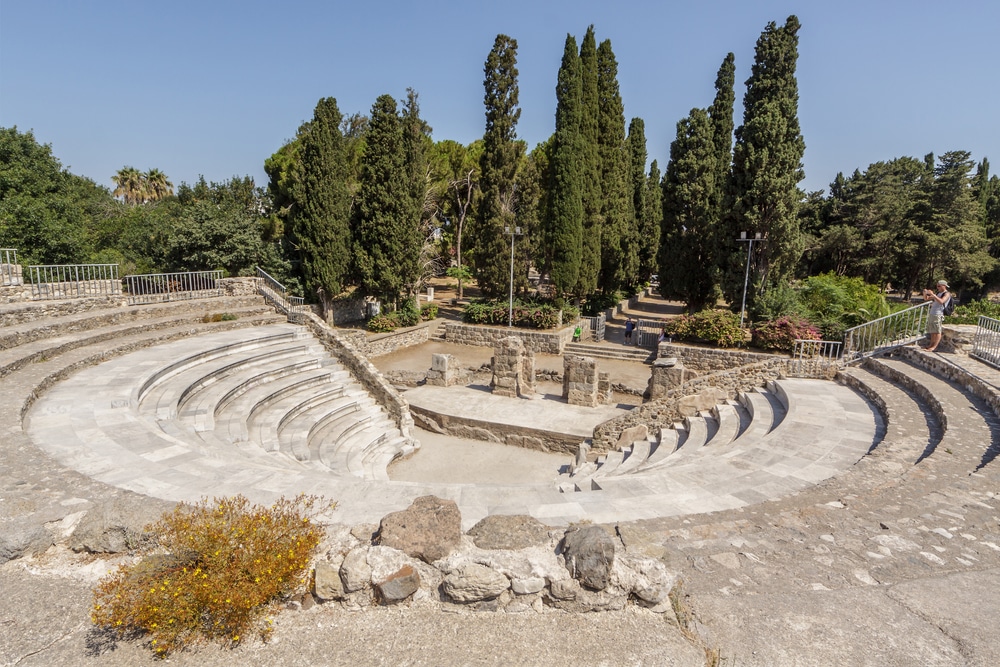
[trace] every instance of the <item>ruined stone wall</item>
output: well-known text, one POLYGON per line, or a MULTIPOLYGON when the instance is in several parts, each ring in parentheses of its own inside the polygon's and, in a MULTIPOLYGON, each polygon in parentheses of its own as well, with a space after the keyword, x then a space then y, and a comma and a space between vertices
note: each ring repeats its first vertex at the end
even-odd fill
POLYGON ((570 326, 559 330, 537 331, 512 328, 485 327, 460 323, 446 322, 445 327, 445 337, 447 342, 459 344, 483 347, 494 347, 497 341, 508 336, 517 336, 522 340, 526 349, 536 353, 551 354, 556 355, 561 354, 566 344, 572 340, 574 326, 570 326))
POLYGON ((364 335, 365 343, 358 348, 365 356, 370 358, 388 354, 397 350, 419 344, 428 341, 430 334, 430 323, 424 323, 416 326, 387 333, 372 335, 364 335))
POLYGON ((664 358, 675 357, 689 370, 700 373, 730 369, 744 365, 768 361, 779 357, 784 359, 787 355, 778 355, 763 353, 757 353, 740 350, 730 350, 663 342, 658 344, 657 358, 664 358))

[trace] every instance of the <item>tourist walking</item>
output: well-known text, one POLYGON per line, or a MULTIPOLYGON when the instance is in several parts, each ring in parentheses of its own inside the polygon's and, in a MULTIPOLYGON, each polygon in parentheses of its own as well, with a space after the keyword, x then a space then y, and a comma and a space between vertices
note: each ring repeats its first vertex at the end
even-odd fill
POLYGON ((624 344, 627 345, 631 344, 632 340, 632 334, 635 327, 633 320, 629 317, 626 322, 625 325, 624 344))
POLYGON ((945 306, 952 297, 949 291, 949 284, 944 280, 938 280, 935 293, 928 289, 923 289, 923 300, 932 302, 928 316, 927 327, 927 333, 929 337, 929 344, 925 349, 929 352, 935 351, 942 337, 942 329, 945 306))

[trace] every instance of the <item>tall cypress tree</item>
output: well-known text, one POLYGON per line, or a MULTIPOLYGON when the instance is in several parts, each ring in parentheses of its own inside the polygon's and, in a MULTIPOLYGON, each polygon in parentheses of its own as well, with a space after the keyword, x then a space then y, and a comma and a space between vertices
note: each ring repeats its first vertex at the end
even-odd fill
POLYGON ((411 296, 420 290, 425 259, 421 255, 430 232, 430 219, 434 212, 434 207, 430 200, 431 183, 428 168, 427 149, 432 143, 430 138, 431 128, 419 115, 418 93, 410 88, 403 106, 401 117, 405 164, 410 186, 410 196, 401 239, 403 247, 403 271, 404 285, 411 296))
POLYGON ((600 104, 598 60, 594 29, 592 25, 587 30, 580 49, 581 87, 581 102, 579 126, 580 144, 579 154, 581 193, 583 212, 582 250, 579 277, 575 291, 581 296, 594 292, 597 287, 602 255, 603 193, 601 183, 602 172, 600 150, 600 104))
POLYGON ((663 273, 658 260, 663 217, 661 175, 657 161, 653 159, 646 180, 646 187, 645 204, 643 218, 656 231, 651 231, 651 239, 655 237, 655 243, 650 243, 649 251, 652 255, 653 266, 651 275, 663 273))
POLYGON ((519 118, 516 58, 517 41, 501 33, 497 38, 484 66, 484 103, 486 110, 486 126, 480 163, 481 170, 480 183, 482 198, 473 226, 473 266, 481 291, 488 296, 498 296, 505 293, 509 277, 509 238, 504 229, 515 225, 515 186, 519 158, 524 146, 516 141, 516 124, 519 118))
MULTIPOLYGON (((798 183, 804 176, 802 162, 805 146, 797 117, 798 93, 796 71, 799 21, 793 14, 781 28, 770 22, 757 41, 751 76, 746 83, 743 124, 737 129, 731 182, 732 210, 729 237, 735 237, 738 232, 760 233, 766 237, 766 242, 753 244, 753 256, 750 269, 754 287, 746 298, 751 305, 756 296, 769 286, 781 284, 794 270, 802 251, 797 212, 799 197, 798 183)), ((731 303, 739 302, 743 276, 735 273, 731 261, 726 283, 726 294, 731 303)), ((733 241, 730 247, 733 252, 737 244, 733 241)))
POLYGON ((734 54, 730 52, 725 58, 717 74, 715 85, 716 94, 709 111, 716 154, 718 163, 715 194, 715 203, 719 218, 723 216, 726 197, 726 190, 732 165, 732 150, 734 123, 733 119, 735 96, 735 63, 734 54))
POLYGON ((550 277, 560 295, 573 292, 579 280, 583 238, 583 211, 581 189, 582 171, 580 161, 580 126, 582 83, 580 62, 575 37, 567 34, 564 53, 558 76, 556 91, 557 103, 551 162, 549 231, 546 235, 550 254, 550 277))
POLYGON ((407 164, 403 130, 397 110, 396 100, 390 95, 381 95, 373 105, 362 159, 357 211, 355 222, 355 254, 361 285, 367 292, 378 296, 388 303, 396 304, 415 269, 417 257, 413 255, 412 239, 415 225, 413 218, 413 188, 407 164))
MULTIPOLYGON (((636 225, 638 260, 637 281, 642 282, 649 281, 652 275, 657 273, 656 255, 659 246, 660 226, 659 222, 661 215, 660 206, 653 207, 649 206, 650 193, 647 182, 646 165, 648 156, 643 119, 637 117, 630 121, 627 140, 631 163, 631 182, 633 203, 636 225)), ((655 192, 659 192, 659 175, 657 175, 655 192)))
POLYGON ((292 189, 291 199, 299 201, 290 203, 292 233, 300 249, 306 294, 317 294, 326 314, 330 312, 331 300, 342 291, 349 276, 351 266, 350 197, 346 186, 347 176, 347 158, 344 139, 339 128, 342 118, 334 98, 322 98, 316 105, 313 118, 301 140, 301 161, 296 185, 292 189))
POLYGON ((631 187, 631 158, 626 143, 624 110, 617 78, 617 63, 609 40, 604 40, 598 48, 599 136, 599 155, 601 163, 602 212, 600 288, 606 293, 636 283, 638 270, 638 241, 631 187))
POLYGON ((704 109, 693 109, 688 117, 678 122, 676 139, 672 142, 670 159, 663 180, 663 231, 661 239, 661 292, 683 299, 691 313, 715 303, 717 284, 716 260, 714 256, 717 218, 716 200, 717 157, 711 121, 704 109))

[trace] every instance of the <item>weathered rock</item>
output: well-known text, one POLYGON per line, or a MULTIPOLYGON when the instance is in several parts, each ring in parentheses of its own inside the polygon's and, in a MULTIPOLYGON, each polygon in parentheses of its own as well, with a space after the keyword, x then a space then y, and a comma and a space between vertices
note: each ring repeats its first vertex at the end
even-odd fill
POLYGON ((609 584, 611 571, 615 560, 616 543, 614 539, 600 526, 587 526, 581 528, 568 530, 564 537, 562 550, 567 570, 583 585, 594 590, 604 590, 609 584))
POLYGON ((544 589, 545 585, 545 579, 541 577, 530 577, 528 578, 511 580, 511 588, 513 592, 519 595, 527 595, 537 593, 544 589))
POLYGON ((580 584, 576 579, 566 579, 551 582, 549 591, 551 597, 555 600, 561 600, 563 601, 575 599, 582 591, 580 584))
POLYGON ((317 560, 314 572, 314 591, 316 596, 322 600, 336 600, 343 599, 345 595, 344 585, 340 575, 340 568, 329 561, 325 560, 317 560))
POLYGON ((445 593, 454 600, 460 602, 475 602, 494 599, 510 587, 510 583, 506 576, 486 566, 476 563, 466 563, 445 576, 442 587, 445 593))
POLYGON ((0 523, 0 564, 19 558, 24 555, 44 552, 53 542, 51 535, 42 526, 24 523, 0 523))
POLYGON ((523 515, 488 515, 471 528, 468 532, 477 547, 484 549, 496 549, 515 550, 543 544, 549 540, 549 528, 531 516, 523 515))
POLYGON ((376 588, 383 602, 392 603, 404 600, 412 595, 420 588, 420 575, 411 565, 405 565, 396 572, 390 575, 384 580, 375 583, 376 588))
POLYGON ((620 449, 623 447, 629 446, 637 440, 645 440, 648 436, 648 427, 644 424, 640 424, 626 429, 622 432, 613 449, 620 449))
POLYGON ((602 611, 617 611, 623 609, 628 602, 628 594, 618 591, 592 591, 580 587, 575 597, 563 599, 553 598, 552 606, 571 613, 586 613, 602 611))
POLYGON ((70 548, 78 552, 84 551, 92 553, 119 553, 140 547, 154 537, 145 531, 145 528, 159 519, 163 513, 171 508, 172 504, 145 497, 141 501, 128 497, 117 497, 89 510, 76 527, 69 541, 70 548))
POLYGON ((360 590, 369 585, 371 580, 372 572, 367 560, 368 552, 368 547, 360 547, 349 551, 340 567, 340 574, 345 593, 351 593, 360 590))
POLYGON ((377 537, 379 544, 397 549, 412 557, 431 563, 447 556, 460 544, 462 534, 461 527, 461 516, 456 503, 450 500, 445 500, 432 496, 423 496, 414 500, 410 507, 405 510, 387 515, 382 519, 377 537))

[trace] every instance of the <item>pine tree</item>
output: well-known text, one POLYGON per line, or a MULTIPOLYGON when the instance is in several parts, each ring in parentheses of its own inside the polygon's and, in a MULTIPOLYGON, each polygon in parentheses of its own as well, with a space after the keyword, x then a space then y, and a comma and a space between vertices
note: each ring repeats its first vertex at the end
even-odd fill
POLYGON ((599 134, 599 154, 601 165, 602 211, 600 288, 606 293, 628 286, 636 286, 639 262, 638 243, 639 239, 631 187, 631 156, 626 142, 624 110, 617 78, 617 63, 609 40, 604 40, 598 48, 599 134))
POLYGON ((583 210, 582 245, 579 278, 575 290, 578 295, 583 296, 594 292, 597 288, 602 256, 603 196, 601 180, 602 174, 600 147, 600 103, 598 59, 594 29, 592 25, 587 30, 580 49, 581 87, 581 99, 579 127, 579 153, 581 198, 583 210))
POLYGON ((291 204, 292 233, 300 249, 306 294, 318 294, 325 314, 330 312, 331 300, 342 292, 350 274, 351 262, 350 197, 346 187, 347 156, 343 137, 339 128, 342 118, 334 98, 323 98, 318 102, 308 129, 301 137, 301 162, 292 197, 298 200, 298 205, 291 204))
MULTIPOLYGON (((800 194, 797 185, 803 178, 802 159, 805 147, 797 116, 798 96, 796 70, 799 20, 791 15, 781 28, 770 22, 757 41, 754 62, 744 98, 743 124, 737 129, 731 182, 732 206, 728 236, 734 238, 739 232, 760 233, 767 238, 765 242, 753 244, 754 255, 750 269, 754 288, 746 297, 751 305, 756 296, 769 286, 779 285, 791 275, 802 252, 797 212, 800 194)), ((734 261, 729 261, 725 285, 726 295, 731 303, 739 303, 743 280, 743 274, 733 271, 734 261)), ((732 241, 730 259, 736 255, 736 243, 732 241)))
POLYGON ((509 250, 507 246, 509 238, 504 229, 515 226, 516 193, 515 188, 518 163, 523 144, 516 142, 516 124, 519 118, 516 58, 517 41, 500 33, 484 65, 486 124, 480 165, 481 169, 480 183, 482 198, 476 217, 472 235, 474 239, 473 266, 481 290, 485 296, 498 296, 505 293, 509 278, 509 250))
POLYGON ((390 95, 381 95, 373 105, 362 162, 355 230, 355 253, 361 285, 364 290, 383 299, 386 303, 397 304, 408 282, 416 272, 417 257, 414 253, 412 240, 416 225, 413 216, 413 188, 411 174, 407 164, 403 129, 394 98, 390 95))
POLYGON ((580 125, 582 85, 580 62, 575 39, 572 35, 567 35, 562 63, 559 70, 556 91, 557 103, 551 160, 550 207, 550 224, 546 244, 551 254, 550 277, 560 295, 573 292, 579 281, 583 236, 583 216, 580 153, 580 125))
POLYGON ((670 158, 663 180, 663 225, 660 248, 660 275, 661 293, 680 298, 685 301, 690 312, 695 312, 714 304, 718 283, 714 240, 716 236, 717 216, 716 201, 718 164, 712 125, 706 110, 693 108, 688 117, 678 122, 676 139, 672 142, 670 158))
MULTIPOLYGON (((661 209, 659 205, 652 207, 648 201, 651 195, 646 174, 647 150, 643 118, 634 118, 630 121, 627 140, 631 161, 631 184, 637 236, 638 264, 637 278, 640 283, 649 281, 652 275, 657 273, 656 257, 659 246, 661 209)), ((655 192, 659 193, 659 175, 657 174, 655 192)))

